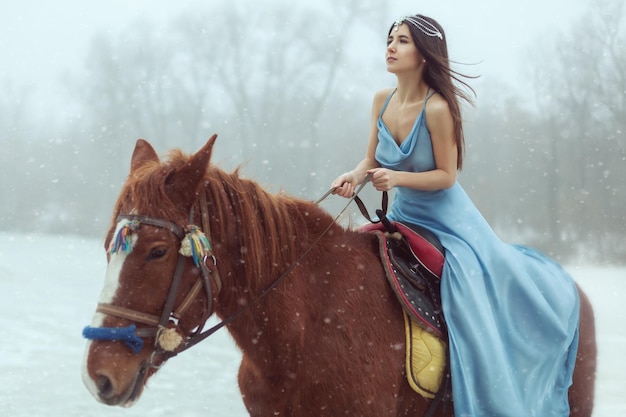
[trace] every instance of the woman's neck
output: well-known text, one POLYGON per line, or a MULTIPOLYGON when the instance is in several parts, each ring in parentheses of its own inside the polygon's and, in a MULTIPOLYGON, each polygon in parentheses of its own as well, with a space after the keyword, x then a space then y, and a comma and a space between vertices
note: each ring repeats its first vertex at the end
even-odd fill
POLYGON ((413 104, 417 102, 423 102, 429 87, 421 77, 417 83, 414 73, 413 75, 401 76, 397 76, 397 90, 395 94, 401 105, 402 104, 413 104))

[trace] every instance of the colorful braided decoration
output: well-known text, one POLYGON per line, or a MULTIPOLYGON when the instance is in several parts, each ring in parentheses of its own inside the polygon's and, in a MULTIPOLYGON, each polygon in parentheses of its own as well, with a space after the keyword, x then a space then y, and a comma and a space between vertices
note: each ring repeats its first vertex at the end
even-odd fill
POLYGON ((197 268, 206 254, 210 252, 211 248, 210 243, 205 234, 201 231, 199 227, 195 225, 188 225, 186 228, 187 233, 184 239, 182 240, 179 252, 182 256, 192 257, 192 258, 197 268))
POLYGON ((140 222, 136 220, 128 221, 130 220, 124 220, 127 222, 119 230, 117 234, 111 242, 109 249, 109 253, 115 253, 120 250, 128 254, 131 251, 133 242, 132 237, 133 232, 137 230, 140 226, 140 222))

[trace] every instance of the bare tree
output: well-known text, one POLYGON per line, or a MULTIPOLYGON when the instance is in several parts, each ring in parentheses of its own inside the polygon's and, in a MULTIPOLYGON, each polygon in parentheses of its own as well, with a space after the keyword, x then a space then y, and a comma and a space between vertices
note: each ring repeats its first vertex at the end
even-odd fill
POLYGON ((544 57, 542 65, 532 68, 546 144, 546 151, 552 164, 547 179, 548 191, 552 193, 551 212, 559 215, 550 223, 554 226, 553 244, 574 242, 583 239, 590 241, 601 252, 609 255, 611 251, 624 251, 623 245, 619 242, 624 233, 626 193, 622 180, 626 160, 626 152, 624 123, 626 112, 625 102, 626 56, 624 49, 626 38, 621 26, 624 18, 624 4, 618 1, 593 3, 590 9, 570 31, 558 39, 544 57))
POLYGON ((70 152, 78 157, 69 164, 53 158, 48 166, 58 166, 58 172, 76 183, 75 188, 51 196, 51 200, 62 201, 69 194, 78 194, 83 198, 82 209, 71 215, 82 219, 73 223, 92 227, 93 219, 106 223, 111 203, 128 169, 129 152, 138 136, 150 139, 159 150, 178 146, 192 151, 214 131, 222 136, 215 158, 235 166, 246 162, 245 171, 265 184, 277 184, 293 193, 314 188, 320 178, 310 174, 325 164, 332 166, 334 176, 340 170, 334 166, 345 162, 345 151, 353 144, 341 138, 363 136, 368 124, 370 91, 358 91, 346 100, 342 89, 363 84, 358 67, 364 63, 350 64, 351 59, 358 61, 360 57, 352 54, 354 29, 371 30, 369 22, 377 21, 386 5, 384 1, 372 0, 364 2, 343 2, 330 11, 326 8, 282 7, 274 5, 250 8, 241 3, 220 7, 214 6, 202 13, 182 15, 166 27, 159 27, 146 20, 137 21, 118 35, 101 34, 93 39, 84 70, 69 77, 68 86, 78 109, 75 122, 65 128, 64 137, 71 138, 70 152))
MULTIPOLYGON (((117 143, 128 143, 129 137, 148 137, 161 146, 195 146, 215 130, 225 138, 218 148, 233 161, 249 161, 248 167, 254 174, 263 171, 276 177, 271 182, 279 183, 294 192, 313 188, 315 180, 305 168, 323 166, 324 149, 333 149, 333 129, 321 125, 327 109, 334 106, 342 82, 358 83, 358 64, 354 64, 349 71, 342 71, 342 65, 357 57, 350 53, 351 32, 356 28, 366 28, 381 15, 374 12, 386 7, 384 2, 376 0, 368 2, 343 2, 332 10, 309 7, 287 8, 271 3, 252 12, 241 3, 218 6, 204 13, 179 16, 164 36, 145 22, 137 22, 117 40, 101 37, 95 40, 88 66, 91 77, 80 87, 86 112, 93 120, 92 140, 108 144, 107 153, 117 152, 117 143)), ((366 109, 370 99, 368 92, 364 92, 365 101, 359 96, 352 98, 366 109)), ((354 129, 350 124, 339 129, 354 129)))

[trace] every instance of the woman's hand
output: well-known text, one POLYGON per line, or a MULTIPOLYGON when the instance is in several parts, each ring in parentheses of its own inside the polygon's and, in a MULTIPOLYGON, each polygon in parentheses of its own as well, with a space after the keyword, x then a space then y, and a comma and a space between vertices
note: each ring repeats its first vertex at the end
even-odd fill
POLYGON ((368 174, 371 174, 371 180, 372 184, 377 191, 388 191, 393 188, 397 185, 396 180, 396 176, 397 172, 395 171, 384 168, 375 168, 367 171, 368 174))
POLYGON ((333 189, 332 193, 346 198, 350 198, 354 195, 355 188, 358 184, 358 181, 353 174, 354 173, 348 172, 350 173, 345 173, 340 176, 333 182, 331 186, 333 189))

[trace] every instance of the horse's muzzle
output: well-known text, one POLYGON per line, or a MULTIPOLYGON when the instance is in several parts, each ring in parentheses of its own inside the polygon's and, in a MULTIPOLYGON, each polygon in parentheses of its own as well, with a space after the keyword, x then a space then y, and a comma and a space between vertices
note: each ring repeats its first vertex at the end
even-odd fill
POLYGON ((98 391, 99 400, 108 405, 116 405, 128 408, 131 407, 140 396, 143 390, 147 378, 147 370, 148 368, 144 361, 141 365, 133 382, 125 391, 118 394, 115 388, 115 384, 112 379, 104 375, 99 375, 97 378, 96 384, 98 391))
POLYGON ((116 406, 128 407, 132 406, 142 393, 149 373, 149 368, 147 361, 143 360, 139 366, 134 376, 129 382, 125 382, 123 377, 114 374, 113 370, 102 368, 94 370, 91 372, 84 372, 83 379, 86 386, 92 395, 99 401, 107 405, 116 406))

